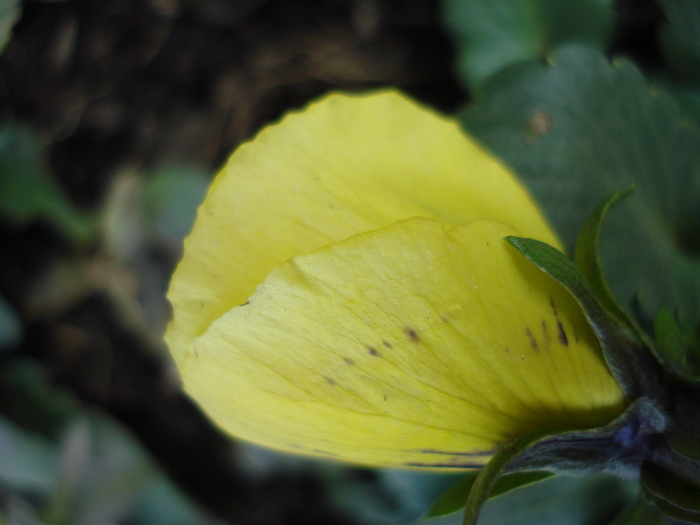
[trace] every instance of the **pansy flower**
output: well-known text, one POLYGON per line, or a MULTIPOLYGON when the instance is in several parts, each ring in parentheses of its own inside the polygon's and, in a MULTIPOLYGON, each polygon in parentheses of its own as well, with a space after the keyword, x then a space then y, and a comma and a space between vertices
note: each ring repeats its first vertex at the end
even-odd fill
POLYGON ((185 245, 184 256, 173 277, 168 296, 175 312, 166 337, 186 390, 217 425, 235 437, 280 450, 376 466, 471 468, 482 466, 505 442, 535 431, 587 429, 604 425, 622 414, 628 401, 607 367, 598 342, 580 308, 565 289, 502 239, 511 235, 533 238, 559 248, 560 243, 526 190, 507 168, 462 132, 456 123, 394 92, 386 91, 365 95, 332 94, 264 129, 251 141, 241 146, 214 180, 185 245))

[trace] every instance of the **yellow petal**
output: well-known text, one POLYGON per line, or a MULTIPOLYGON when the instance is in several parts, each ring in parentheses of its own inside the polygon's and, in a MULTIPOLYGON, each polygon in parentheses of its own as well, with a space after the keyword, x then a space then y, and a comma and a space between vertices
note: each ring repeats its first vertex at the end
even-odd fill
POLYGON ((230 310, 194 341, 194 352, 179 364, 186 390, 222 428, 241 438, 282 450, 337 458, 371 465, 469 467, 483 464, 496 446, 513 437, 537 429, 569 429, 603 425, 622 412, 623 394, 603 362, 598 344, 576 303, 561 286, 528 262, 501 238, 519 234, 512 228, 496 221, 479 220, 447 230, 440 221, 416 218, 360 235, 293 259, 274 270, 245 305, 230 310))
POLYGON ((458 225, 483 216, 512 224, 524 235, 557 245, 557 241, 524 189, 502 165, 462 133, 455 122, 418 105, 394 91, 367 95, 332 95, 262 131, 253 141, 240 147, 215 180, 201 208, 194 229, 185 244, 185 257, 174 274, 169 294, 175 313, 166 338, 176 361, 189 351, 192 338, 204 333, 212 322, 234 307, 244 303, 271 270, 294 255, 303 254, 356 234, 382 227, 415 216, 439 219, 447 225, 458 225))

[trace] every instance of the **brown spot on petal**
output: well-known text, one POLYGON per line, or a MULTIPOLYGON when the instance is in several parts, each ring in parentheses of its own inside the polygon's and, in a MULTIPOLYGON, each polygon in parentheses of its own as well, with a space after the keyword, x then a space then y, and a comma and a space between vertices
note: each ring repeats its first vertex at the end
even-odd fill
POLYGON ((404 332, 409 339, 415 343, 420 343, 420 338, 418 334, 414 329, 409 327, 405 327, 404 332))
POLYGON ((532 351, 539 352, 539 348, 536 340, 528 327, 526 327, 526 331, 525 332, 529 340, 532 351))
POLYGON ((549 349, 550 345, 551 339, 546 321, 543 320, 541 323, 543 336, 545 344, 546 349, 549 349))
POLYGON ((392 345, 387 341, 385 339, 382 343, 384 346, 390 349, 392 348, 392 345))
POLYGON ((331 378, 327 377, 323 378, 326 380, 327 384, 331 386, 335 386, 336 384, 336 382, 331 378))
POLYGON ((494 455, 494 451, 487 451, 473 452, 446 451, 435 449, 413 449, 406 452, 414 452, 416 451, 427 454, 436 454, 456 456, 475 457, 486 457, 494 455))
POLYGON ((550 296, 550 305, 553 311, 555 316, 558 316, 558 313, 555 305, 552 298, 550 296))
POLYGON ((567 346, 569 344, 567 335, 564 328, 562 323, 558 319, 557 323, 558 329, 558 338, 562 345, 567 346))
POLYGON ((413 462, 404 463, 404 466, 413 467, 443 468, 457 468, 464 469, 462 468, 473 469, 480 469, 484 467, 483 463, 473 463, 469 462, 463 463, 456 463, 452 464, 448 463, 431 463, 413 462))
POLYGON ((355 364, 354 360, 348 357, 345 357, 344 360, 345 363, 351 366, 353 366, 355 364))
POLYGON ((368 353, 373 356, 376 357, 381 357, 381 355, 376 348, 372 347, 367 347, 368 353))

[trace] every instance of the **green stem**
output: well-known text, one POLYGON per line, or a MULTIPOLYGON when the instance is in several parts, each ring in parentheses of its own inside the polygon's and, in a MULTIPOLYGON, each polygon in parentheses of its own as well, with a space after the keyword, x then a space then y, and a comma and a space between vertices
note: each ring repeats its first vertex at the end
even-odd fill
POLYGON ((480 472, 475 481, 470 492, 466 503, 462 525, 475 525, 482 507, 493 490, 499 478, 511 462, 528 448, 537 443, 551 436, 552 431, 537 431, 513 440, 501 448, 480 472))

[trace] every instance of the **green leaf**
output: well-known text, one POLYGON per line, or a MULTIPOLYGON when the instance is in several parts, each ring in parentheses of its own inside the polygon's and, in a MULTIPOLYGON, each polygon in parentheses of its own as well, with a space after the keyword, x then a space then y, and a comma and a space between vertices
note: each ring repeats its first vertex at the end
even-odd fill
POLYGON ((445 19, 459 50, 458 68, 467 86, 473 89, 495 74, 514 64, 529 61, 540 61, 546 53, 565 43, 583 43, 605 51, 610 42, 615 22, 612 0, 579 0, 575 2, 562 2, 558 0, 445 0, 444 5, 445 19))
POLYGON ((45 220, 72 241, 80 245, 91 240, 96 231, 95 223, 81 214, 74 208, 60 189, 47 174, 43 165, 43 153, 39 142, 28 129, 14 125, 0 126, 0 219, 4 219, 20 229, 39 219, 45 220))
POLYGON ((635 399, 643 395, 648 395, 657 386, 656 364, 646 348, 637 337, 624 325, 612 318, 599 303, 593 291, 574 263, 558 250, 547 244, 536 240, 510 236, 505 239, 530 261, 561 284, 579 304, 599 340, 606 362, 628 399, 635 399))
POLYGON ((517 438, 503 446, 477 475, 471 487, 466 502, 462 525, 475 525, 481 508, 495 488, 499 478, 514 459, 534 445, 550 436, 552 432, 544 432, 540 431, 517 438))
POLYGON ((20 17, 21 11, 21 7, 20 0, 3 0, 0 3, 0 53, 3 51, 7 43, 10 39, 13 27, 20 17))
POLYGON ((633 198, 621 203, 617 211, 609 217, 600 239, 602 267, 614 294, 625 307, 635 306, 649 326, 662 306, 678 309, 683 324, 700 324, 700 198, 700 130, 688 124, 671 98, 665 94, 653 95, 640 72, 629 62, 621 61, 611 64, 602 55, 581 47, 570 47, 553 54, 550 64, 526 64, 509 69, 486 85, 474 104, 461 113, 461 120, 467 130, 514 168, 537 199, 569 249, 573 248, 577 235, 591 210, 612 194, 634 184, 637 189, 633 198))
POLYGON ((480 515, 480 522, 484 525, 579 525, 606 524, 612 515, 628 502, 636 487, 632 482, 623 480, 607 474, 600 474, 582 477, 558 475, 542 482, 505 495, 492 502, 487 502, 480 515))
POLYGON ((663 525, 663 517, 657 508, 647 503, 641 495, 638 495, 626 508, 621 511, 609 525, 663 525))
POLYGON ((674 100, 679 107, 684 119, 686 119, 697 127, 700 126, 700 85, 686 85, 675 82, 667 77, 657 77, 653 79, 653 89, 659 91, 668 93, 674 100))
POLYGON ((659 42, 661 50, 669 66, 678 74, 685 78, 700 81, 700 3, 696 0, 659 0, 659 5, 663 10, 666 21, 659 33, 659 42))
POLYGON ((664 500, 652 497, 650 498, 659 510, 665 515, 674 520, 677 520, 683 523, 687 523, 700 524, 700 513, 691 512, 671 504, 664 500))
POLYGON ((700 524, 700 487, 691 481, 681 477, 662 467, 649 463, 643 466, 641 474, 641 483, 647 495, 660 509, 663 513, 673 518, 700 524))
MULTIPOLYGON (((475 471, 466 475, 440 496, 431 507, 426 516, 427 519, 434 518, 450 514, 459 511, 465 507, 468 496, 475 481, 480 471, 475 471)), ((493 489, 488 498, 490 500, 516 489, 533 484, 548 478, 554 476, 554 472, 544 471, 533 471, 531 472, 516 472, 502 475, 497 481, 493 489)))

